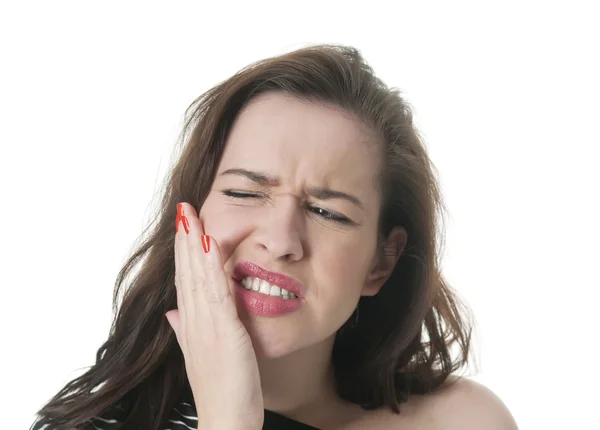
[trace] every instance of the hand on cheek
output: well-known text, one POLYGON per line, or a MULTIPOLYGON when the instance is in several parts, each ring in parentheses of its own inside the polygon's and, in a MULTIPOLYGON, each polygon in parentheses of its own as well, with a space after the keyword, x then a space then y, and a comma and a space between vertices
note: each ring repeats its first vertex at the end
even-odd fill
POLYGON ((230 289, 228 277, 224 270, 220 249, 214 238, 204 234, 202 223, 192 206, 182 202, 178 207, 176 223, 175 250, 177 309, 167 312, 166 317, 174 331, 185 360, 186 371, 194 397, 198 414, 198 428, 242 428, 250 423, 252 428, 262 429, 264 408, 256 355, 249 335, 238 316, 234 297, 230 289))

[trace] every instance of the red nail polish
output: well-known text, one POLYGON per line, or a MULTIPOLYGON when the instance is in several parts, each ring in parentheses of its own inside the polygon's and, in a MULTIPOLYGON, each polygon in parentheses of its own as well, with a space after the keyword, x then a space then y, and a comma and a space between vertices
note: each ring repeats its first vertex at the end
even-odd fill
POLYGON ((186 234, 189 234, 190 230, 190 228, 188 218, 183 215, 182 214, 182 219, 185 231, 186 231, 186 234))
POLYGON ((208 235, 204 235, 201 237, 202 241, 202 245, 205 253, 208 253, 210 249, 210 238, 208 235))
POLYGON ((177 206, 176 228, 176 232, 178 232, 178 226, 180 221, 183 223, 184 229, 188 235, 190 231, 189 221, 183 212, 183 207, 181 203, 178 203, 177 206))
POLYGON ((182 217, 182 206, 181 204, 177 204, 177 208, 176 225, 176 232, 178 232, 178 226, 180 221, 182 217))

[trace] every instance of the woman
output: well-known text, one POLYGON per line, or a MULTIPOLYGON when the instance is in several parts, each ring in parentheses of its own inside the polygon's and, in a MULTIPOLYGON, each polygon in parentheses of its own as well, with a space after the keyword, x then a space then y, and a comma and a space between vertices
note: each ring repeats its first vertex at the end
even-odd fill
POLYGON ((125 279, 139 261, 141 266, 124 295, 109 336, 97 354, 96 364, 82 376, 70 382, 40 410, 34 429, 289 429, 470 429, 509 429, 517 427, 502 402, 483 386, 455 375, 469 360, 471 330, 463 307, 439 272, 438 219, 443 206, 433 166, 413 124, 410 109, 397 90, 389 89, 375 76, 358 51, 348 46, 312 46, 253 64, 204 94, 189 107, 182 136, 186 145, 166 184, 159 218, 145 242, 136 250, 119 273, 115 295, 115 307, 125 279), (450 348, 457 348, 458 358, 451 357, 450 348))

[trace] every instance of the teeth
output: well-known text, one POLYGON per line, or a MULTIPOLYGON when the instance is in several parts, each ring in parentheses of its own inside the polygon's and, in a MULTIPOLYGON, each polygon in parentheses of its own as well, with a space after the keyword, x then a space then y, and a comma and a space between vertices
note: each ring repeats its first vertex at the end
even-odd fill
POLYGON ((260 285, 259 292, 264 294, 269 295, 270 291, 270 286, 268 283, 264 281, 260 281, 260 285))
POLYGON ((278 286, 269 284, 269 283, 263 280, 256 278, 247 277, 242 279, 241 282, 247 290, 251 290, 267 295, 284 298, 284 300, 298 298, 295 294, 288 291, 278 286))

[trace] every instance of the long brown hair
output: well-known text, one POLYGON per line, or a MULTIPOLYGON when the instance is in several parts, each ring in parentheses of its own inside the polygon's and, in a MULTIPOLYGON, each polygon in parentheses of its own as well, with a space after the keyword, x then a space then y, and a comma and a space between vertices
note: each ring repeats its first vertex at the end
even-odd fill
POLYGON ((392 274, 376 296, 361 298, 358 309, 360 317, 356 327, 348 330, 345 323, 336 335, 332 357, 339 396, 368 409, 387 407, 397 413, 410 394, 426 394, 437 388, 453 373, 469 362, 472 323, 469 311, 443 278, 440 269, 443 234, 440 222, 445 211, 437 181, 436 170, 414 125, 412 111, 397 89, 387 87, 374 73, 356 48, 337 45, 318 45, 304 48, 252 64, 197 98, 187 109, 181 136, 181 152, 165 181, 160 208, 141 241, 118 274, 113 297, 114 318, 108 338, 97 352, 96 363, 81 376, 71 381, 38 412, 48 429, 66 429, 81 427, 115 405, 123 405, 125 428, 159 429, 164 426, 172 409, 184 393, 189 391, 183 356, 164 314, 177 306, 174 285, 174 224, 177 202, 187 201, 199 209, 209 192, 223 154, 229 132, 238 113, 253 97, 268 91, 281 91, 309 101, 334 104, 359 118, 381 138, 384 167, 379 174, 382 196, 378 242, 380 246, 394 226, 404 226, 408 234, 408 242, 392 274), (455 359, 451 353, 452 347, 458 350, 455 359))

